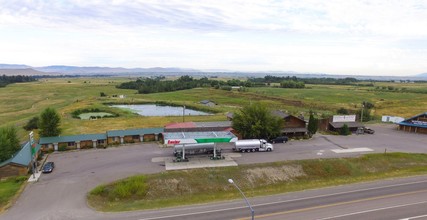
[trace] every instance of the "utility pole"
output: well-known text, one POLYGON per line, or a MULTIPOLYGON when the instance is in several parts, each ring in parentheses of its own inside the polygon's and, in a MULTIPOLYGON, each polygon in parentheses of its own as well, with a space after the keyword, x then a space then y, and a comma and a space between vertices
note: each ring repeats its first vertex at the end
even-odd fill
POLYGON ((184 104, 183 109, 183 122, 185 122, 185 110, 186 108, 184 104))
POLYGON ((32 170, 33 178, 35 178, 35 172, 37 172, 35 165, 34 157, 35 155, 35 149, 33 150, 34 141, 33 132, 32 130, 29 134, 29 146, 30 144, 29 148, 31 157, 31 166, 32 170))
POLYGON ((361 118, 360 121, 363 122, 363 115, 364 105, 364 101, 362 104, 361 114, 361 118))

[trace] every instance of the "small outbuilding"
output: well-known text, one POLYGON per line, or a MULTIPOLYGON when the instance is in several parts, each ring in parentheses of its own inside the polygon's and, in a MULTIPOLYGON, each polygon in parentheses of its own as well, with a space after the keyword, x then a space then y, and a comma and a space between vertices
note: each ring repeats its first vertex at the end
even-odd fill
POLYGON ((203 100, 199 102, 201 104, 207 106, 212 107, 216 105, 216 103, 210 100, 203 100))

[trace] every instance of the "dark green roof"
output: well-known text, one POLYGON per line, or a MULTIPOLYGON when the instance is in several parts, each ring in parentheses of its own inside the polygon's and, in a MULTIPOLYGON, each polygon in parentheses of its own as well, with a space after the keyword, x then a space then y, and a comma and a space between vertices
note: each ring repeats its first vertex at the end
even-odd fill
MULTIPOLYGON (((1 163, 0 162, 0 167, 10 163, 12 163, 20 165, 27 167, 30 164, 31 160, 31 150, 30 148, 31 146, 29 142, 28 142, 23 145, 22 146, 21 150, 16 153, 12 158, 1 163)), ((41 146, 42 145, 37 144, 35 147, 37 152, 40 150, 41 146)))
POLYGON ((119 130, 115 130, 107 131, 107 136, 110 137, 121 137, 135 135, 154 134, 156 134, 164 132, 164 128, 140 128, 142 129, 137 129, 119 130))
POLYGON ((107 138, 106 134, 104 133, 100 134, 88 134, 76 135, 66 136, 46 137, 41 137, 39 141, 39 144, 50 144, 55 143, 74 142, 82 141, 97 140, 106 140, 107 138))

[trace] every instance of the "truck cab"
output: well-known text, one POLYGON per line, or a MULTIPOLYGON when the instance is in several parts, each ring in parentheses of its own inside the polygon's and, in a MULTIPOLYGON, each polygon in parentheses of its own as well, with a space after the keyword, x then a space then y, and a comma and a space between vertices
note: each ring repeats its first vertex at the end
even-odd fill
POLYGON ((269 143, 264 139, 260 139, 261 144, 260 147, 259 151, 272 151, 273 149, 273 145, 269 143))

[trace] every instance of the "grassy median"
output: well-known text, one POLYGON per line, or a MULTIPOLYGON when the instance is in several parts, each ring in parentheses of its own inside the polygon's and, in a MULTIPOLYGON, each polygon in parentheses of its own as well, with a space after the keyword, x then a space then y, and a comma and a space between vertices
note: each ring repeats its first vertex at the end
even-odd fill
POLYGON ((18 193, 22 188, 28 177, 24 176, 19 176, 17 177, 13 177, 1 180, 0 181, 0 213, 5 210, 9 206, 11 202, 18 194, 18 193))
POLYGON ((238 184, 248 197, 267 195, 330 186, 380 179, 421 174, 427 174, 427 154, 389 153, 385 154, 370 154, 355 158, 323 159, 277 162, 273 163, 246 165, 241 165, 237 167, 211 168, 180 171, 168 171, 156 174, 135 176, 105 185, 100 185, 87 194, 89 205, 98 210, 115 212, 133 210, 148 209, 209 202, 240 198, 240 193, 227 181, 230 177, 238 184))

